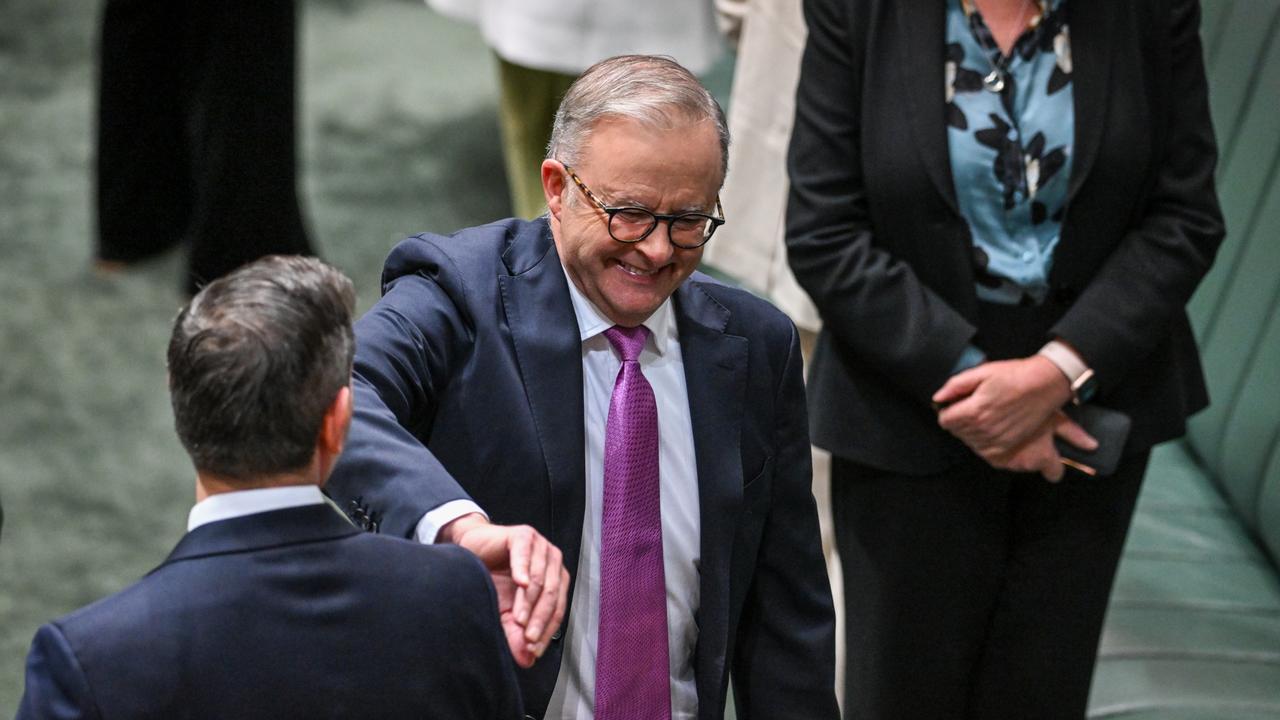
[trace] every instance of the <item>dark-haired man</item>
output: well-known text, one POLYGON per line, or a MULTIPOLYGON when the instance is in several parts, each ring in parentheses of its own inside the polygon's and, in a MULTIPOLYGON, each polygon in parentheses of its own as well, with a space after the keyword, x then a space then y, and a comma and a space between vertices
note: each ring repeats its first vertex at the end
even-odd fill
POLYGON ((195 465, 197 502, 189 516, 189 530, 163 564, 134 586, 40 628, 31 647, 19 720, 54 718, 520 718, 521 708, 495 595, 485 569, 471 554, 456 548, 434 548, 360 532, 324 501, 320 490, 343 446, 351 414, 353 288, 347 277, 316 259, 275 256, 253 263, 206 286, 177 317, 168 351, 169 383, 177 433, 195 465))

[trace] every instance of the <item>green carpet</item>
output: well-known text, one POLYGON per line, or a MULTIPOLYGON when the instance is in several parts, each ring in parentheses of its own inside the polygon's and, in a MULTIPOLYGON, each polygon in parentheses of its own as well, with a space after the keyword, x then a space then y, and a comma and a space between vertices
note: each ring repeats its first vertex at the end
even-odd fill
MULTIPOLYGON (((90 183, 99 4, 4 0, 0 2, 0 383, 0 495, 5 517, 0 542, 0 717, 11 717, 21 696, 24 656, 37 625, 126 586, 162 561, 182 533, 193 495, 193 474, 172 430, 162 361, 171 319, 180 305, 180 250, 118 276, 100 279, 88 271, 93 246, 90 183)), ((301 150, 303 207, 321 254, 355 279, 362 310, 375 301, 381 261, 397 239, 422 230, 449 231, 509 214, 497 135, 495 70, 476 29, 449 21, 408 0, 314 0, 302 4, 301 150)), ((727 60, 708 81, 719 97, 730 87, 727 60)))

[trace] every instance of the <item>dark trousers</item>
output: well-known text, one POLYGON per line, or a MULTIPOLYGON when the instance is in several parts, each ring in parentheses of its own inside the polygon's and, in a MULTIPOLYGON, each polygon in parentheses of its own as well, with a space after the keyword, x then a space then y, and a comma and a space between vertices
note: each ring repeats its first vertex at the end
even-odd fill
POLYGON ((160 252, 185 239, 190 243, 188 291, 256 258, 273 253, 311 253, 296 193, 295 107, 296 11, 293 0, 183 0, 107 0, 104 13, 101 52, 97 166, 98 258, 131 262, 160 252))
POLYGON ((1149 455, 1146 451, 1127 456, 1114 477, 1090 479, 1072 470, 1060 484, 1051 484, 1033 475, 998 472, 976 460, 944 474, 922 477, 900 476, 833 457, 832 496, 837 543, 842 559, 847 620, 846 718, 865 720, 1001 719, 1080 720, 1084 717, 1097 644, 1117 563, 1149 455))

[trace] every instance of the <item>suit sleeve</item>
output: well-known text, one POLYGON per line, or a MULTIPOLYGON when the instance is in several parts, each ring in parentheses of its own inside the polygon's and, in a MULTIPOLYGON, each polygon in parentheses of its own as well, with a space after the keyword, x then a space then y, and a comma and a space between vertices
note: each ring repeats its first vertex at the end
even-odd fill
POLYGON ((1181 314, 1202 277, 1208 270, 1225 232, 1213 179, 1217 153, 1210 116, 1199 31, 1199 6, 1197 0, 1182 0, 1169 12, 1165 29, 1169 34, 1171 78, 1166 91, 1170 99, 1162 157, 1158 159, 1157 174, 1144 213, 1052 331, 1072 344, 1095 371, 1103 390, 1121 383, 1167 335, 1170 322, 1181 314))
POLYGON ((80 664, 63 633, 53 624, 47 624, 38 629, 27 658, 25 690, 16 716, 16 720, 43 720, 100 719, 101 715, 80 664))
POLYGON ((519 720, 524 717, 523 705, 513 659, 504 631, 499 621, 500 613, 495 589, 488 571, 478 558, 472 556, 472 560, 478 571, 478 578, 489 601, 484 607, 482 639, 484 647, 483 656, 489 659, 490 670, 494 685, 486 694, 492 701, 494 711, 492 717, 519 720))
POLYGON ((419 243, 412 251, 429 259, 418 273, 402 276, 389 285, 382 299, 355 324, 356 348, 353 375, 354 411, 345 449, 325 488, 345 512, 359 504, 371 518, 378 520, 382 533, 410 538, 423 514, 447 501, 471 499, 426 446, 439 396, 460 356, 469 349, 473 336, 462 308, 465 293, 447 259, 419 243))
POLYGON ((790 186, 786 225, 788 259, 795 276, 819 310, 825 327, 846 349, 923 403, 942 385, 976 330, 964 317, 919 280, 912 268, 875 243, 859 148, 863 60, 854 54, 860 52, 867 29, 857 27, 857 0, 805 0, 804 9, 809 34, 803 56, 796 100, 796 114, 788 155, 790 186))
POLYGON ((429 577, 428 592, 436 594, 436 602, 428 604, 426 611, 432 622, 439 623, 435 646, 422 649, 429 662, 448 678, 441 686, 447 689, 446 696, 438 698, 442 708, 451 708, 448 717, 469 720, 519 720, 524 717, 522 699, 513 660, 500 618, 498 599, 490 573, 477 556, 458 546, 443 546, 429 549, 440 572, 429 577))
POLYGON ((742 720, 754 718, 808 720, 836 720, 839 714, 834 693, 834 611, 828 578, 822 554, 816 508, 811 489, 812 473, 799 342, 793 326, 789 349, 774 399, 778 414, 775 427, 775 461, 770 500, 754 574, 743 609, 732 668, 737 715, 742 720))

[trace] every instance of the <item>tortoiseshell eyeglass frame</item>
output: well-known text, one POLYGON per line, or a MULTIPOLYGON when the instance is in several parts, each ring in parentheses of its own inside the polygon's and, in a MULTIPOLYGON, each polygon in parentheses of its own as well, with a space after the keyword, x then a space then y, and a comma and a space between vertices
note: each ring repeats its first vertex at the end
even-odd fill
POLYGON ((670 243, 677 248, 691 250, 701 247, 712 237, 718 227, 726 222, 719 196, 716 197, 715 210, 719 217, 702 213, 658 214, 646 208, 634 206, 610 206, 601 201, 576 174, 567 163, 564 167, 568 175, 587 198, 608 216, 607 225, 610 236, 616 241, 628 244, 640 243, 655 230, 660 222, 666 222, 668 226, 668 238, 670 243), (652 221, 648 229, 635 239, 622 239, 615 234, 613 226, 614 218, 621 212, 643 213, 651 217, 652 221), (707 223, 701 241, 694 244, 676 242, 673 231, 673 224, 676 220, 696 218, 707 223))

